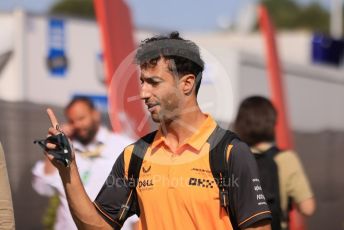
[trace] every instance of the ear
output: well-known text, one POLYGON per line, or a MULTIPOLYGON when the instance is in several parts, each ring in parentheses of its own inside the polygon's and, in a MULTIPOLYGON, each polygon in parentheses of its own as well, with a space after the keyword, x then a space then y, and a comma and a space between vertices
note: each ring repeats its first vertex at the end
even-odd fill
POLYGON ((98 110, 94 109, 96 110, 93 110, 92 114, 93 113, 94 120, 98 122, 99 124, 101 121, 101 114, 98 110))
POLYGON ((188 96, 192 94, 195 88, 196 81, 196 77, 192 74, 186 74, 188 75, 184 75, 181 79, 181 88, 183 93, 188 96))

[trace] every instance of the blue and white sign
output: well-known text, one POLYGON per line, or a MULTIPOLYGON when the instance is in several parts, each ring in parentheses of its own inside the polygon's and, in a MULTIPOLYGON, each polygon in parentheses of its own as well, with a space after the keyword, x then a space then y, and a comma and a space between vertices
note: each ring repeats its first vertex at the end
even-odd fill
POLYGON ((48 48, 47 65, 50 72, 53 76, 60 77, 64 77, 66 73, 68 66, 68 61, 65 52, 65 25, 64 20, 61 19, 51 18, 48 23, 49 26, 48 31, 48 48))
POLYGON ((103 52, 98 52, 96 56, 95 66, 96 72, 95 74, 97 78, 103 84, 105 84, 106 78, 105 79, 104 62, 104 57, 103 52))

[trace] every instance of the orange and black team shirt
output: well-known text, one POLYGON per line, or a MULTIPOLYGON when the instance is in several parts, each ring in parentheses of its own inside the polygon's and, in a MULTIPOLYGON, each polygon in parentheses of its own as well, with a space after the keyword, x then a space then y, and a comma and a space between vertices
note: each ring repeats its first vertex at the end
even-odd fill
MULTIPOLYGON (((136 206, 139 210, 132 209, 130 214, 140 213, 140 229, 186 229, 190 230, 195 229, 202 230, 217 229, 233 229, 230 219, 225 210, 220 206, 219 191, 210 169, 209 156, 210 145, 207 141, 217 124, 209 114, 201 126, 176 152, 172 152, 166 144, 164 136, 158 131, 153 142, 147 150, 141 168, 139 181, 136 189, 137 193, 136 206)), ((259 180, 256 162, 248 146, 239 140, 234 140, 228 149, 233 173, 230 179, 231 204, 234 209, 235 215, 240 228, 245 228, 264 219, 271 219, 270 211, 264 197, 259 180)), ((127 175, 128 166, 133 149, 133 145, 127 147, 116 161, 106 182, 94 202, 95 206, 103 218, 116 229, 120 229, 120 223, 116 222, 116 217, 122 204, 126 201, 129 190, 127 175)))

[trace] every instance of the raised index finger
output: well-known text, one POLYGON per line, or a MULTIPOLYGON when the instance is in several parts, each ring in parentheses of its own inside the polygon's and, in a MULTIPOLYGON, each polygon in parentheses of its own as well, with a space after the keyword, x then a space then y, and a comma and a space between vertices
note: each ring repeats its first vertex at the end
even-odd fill
POLYGON ((58 124, 58 121, 52 109, 48 108, 47 111, 47 113, 49 117, 52 127, 56 129, 58 124))

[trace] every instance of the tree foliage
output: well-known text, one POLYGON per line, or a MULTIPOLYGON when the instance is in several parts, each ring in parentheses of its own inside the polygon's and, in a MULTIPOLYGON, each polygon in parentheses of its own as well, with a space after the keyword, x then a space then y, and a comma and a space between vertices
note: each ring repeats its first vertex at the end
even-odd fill
POLYGON ((93 4, 93 0, 59 0, 55 5, 54 4, 50 10, 50 13, 53 14, 61 15, 78 17, 87 18, 95 18, 95 14, 93 4))
MULTIPOLYGON (((295 0, 260 0, 267 8, 276 28, 279 29, 304 29, 319 32, 323 32, 328 33, 329 29, 329 12, 316 2, 302 6, 296 3, 295 0)), ((95 16, 93 4, 93 0, 60 0, 50 9, 50 13, 54 14, 88 18, 94 18, 95 16)))
POLYGON ((267 8, 276 28, 279 29, 304 29, 314 31, 327 33, 329 30, 329 12, 320 5, 319 3, 315 2, 304 6, 298 5, 295 1, 291 0, 260 0, 267 8))

